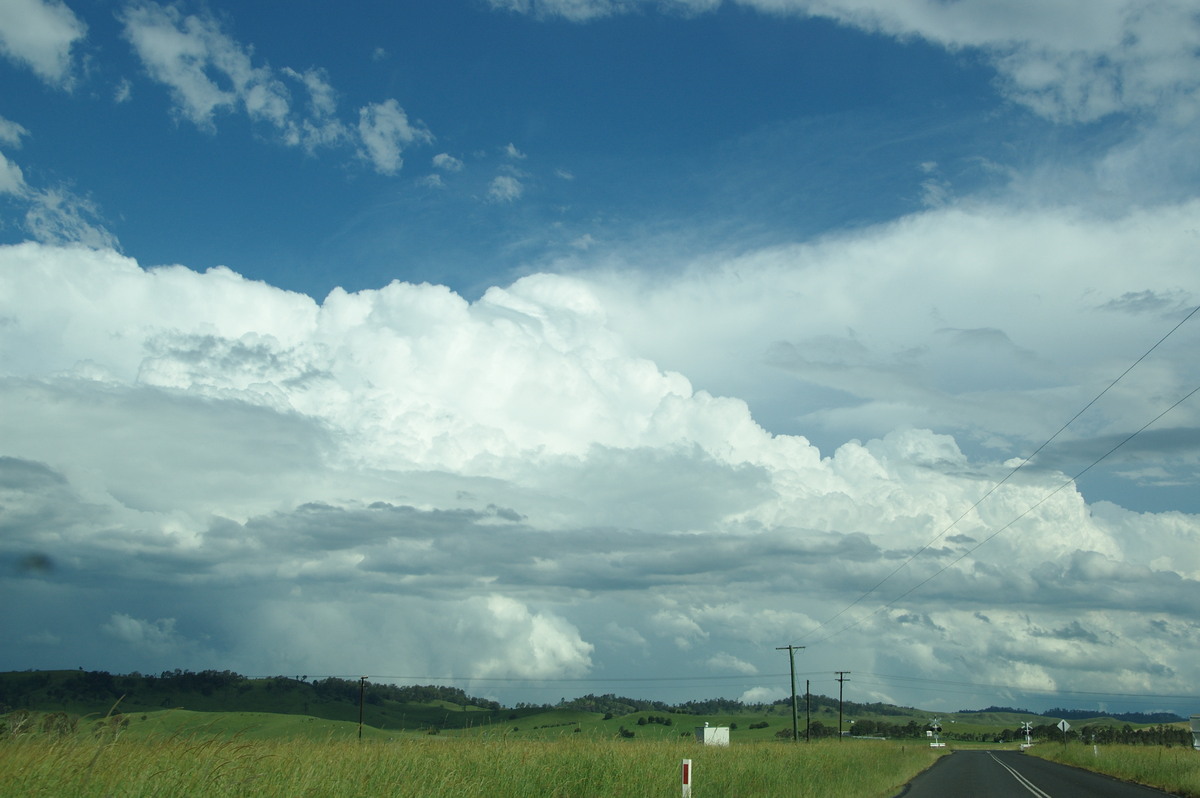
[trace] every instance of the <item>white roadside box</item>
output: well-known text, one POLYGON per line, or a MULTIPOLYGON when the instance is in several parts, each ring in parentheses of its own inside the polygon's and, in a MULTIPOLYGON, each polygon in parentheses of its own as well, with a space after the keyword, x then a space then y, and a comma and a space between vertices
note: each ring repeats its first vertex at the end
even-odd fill
POLYGON ((729 727, 711 727, 706 724, 704 727, 695 727, 695 731, 696 739, 706 745, 728 746, 730 743, 730 731, 729 727))

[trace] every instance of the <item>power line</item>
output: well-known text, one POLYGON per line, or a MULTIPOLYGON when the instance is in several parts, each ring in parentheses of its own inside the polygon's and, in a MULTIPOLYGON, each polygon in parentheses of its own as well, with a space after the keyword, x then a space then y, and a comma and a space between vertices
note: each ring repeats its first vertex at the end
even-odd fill
POLYGON ((1081 477, 1171 411, 1200 391, 1199 385, 1137 430, 1126 437, 1072 477, 1070 477, 1007 523, 950 562, 890 601, 838 630, 820 639, 817 643, 824 642, 854 627, 894 605, 972 554, 995 537, 1010 528, 1027 515, 1067 487, 1073 484, 1081 477))
MULTIPOLYGON (((833 615, 814 628, 802 634, 801 640, 811 636, 865 600, 948 533, 1051 443, 1181 327, 1200 311, 1198 305, 1140 356, 1047 439, 990 488, 968 508, 946 526, 935 536, 874 585, 833 615)), ((1066 487, 1187 399, 1200 390, 1199 386, 1123 440, 1072 478, 1055 489, 1011 521, 958 558, 923 581, 873 612, 817 641, 824 642, 888 608, 949 568, 1009 527, 1066 487)))
MULTIPOLYGON (((1134 701, 1149 699, 1195 701, 1200 700, 1200 694, 1170 694, 1087 691, 1026 687, 1014 685, 951 680, 946 679, 855 671, 859 681, 864 684, 880 684, 897 683, 910 690, 936 690, 941 692, 966 694, 966 690, 955 690, 949 688, 970 688, 971 692, 988 691, 1051 696, 1073 696, 1134 701)), ((525 677, 470 677, 394 675, 375 675, 370 678, 377 684, 387 680, 394 682, 414 682, 418 681, 450 683, 477 682, 509 683, 529 690, 529 683, 574 683, 600 685, 612 682, 648 682, 657 683, 713 681, 756 683, 789 677, 791 673, 763 673, 751 675, 718 675, 698 677, 674 676, 623 678, 597 678, 541 679, 525 677)), ((841 682, 838 675, 848 675, 850 671, 835 672, 832 678, 827 671, 799 672, 795 675, 804 677, 825 676, 829 682, 841 682)), ((361 675, 341 674, 307 675, 308 680, 327 678, 342 678, 353 681, 361 679, 361 675)), ((279 674, 268 676, 246 675, 250 679, 276 678, 279 674)))
POLYGON ((936 679, 865 672, 857 672, 859 677, 873 677, 877 679, 904 683, 908 689, 931 689, 944 690, 947 686, 972 688, 976 690, 1005 691, 1017 694, 1031 694, 1055 696, 1084 696, 1104 698, 1122 698, 1135 700, 1158 699, 1196 701, 1200 696, 1193 694, 1167 694, 1111 692, 1021 687, 1021 686, 936 679), (910 683, 920 683, 927 684, 929 688, 924 688, 910 683))
MULTIPOLYGON (((610 683, 724 681, 753 681, 789 675, 781 672, 781 674, 749 674, 693 676, 635 677, 581 677, 559 678, 525 677, 483 677, 461 676, 405 675, 385 675, 373 677, 379 679, 402 680, 417 680, 451 682, 491 682, 529 684, 562 683, 601 684, 610 683)), ((359 676, 347 674, 319 674, 307 676, 310 679, 331 678, 358 679, 359 676)), ((272 678, 282 674, 273 674, 269 676, 250 676, 246 678, 272 678)))

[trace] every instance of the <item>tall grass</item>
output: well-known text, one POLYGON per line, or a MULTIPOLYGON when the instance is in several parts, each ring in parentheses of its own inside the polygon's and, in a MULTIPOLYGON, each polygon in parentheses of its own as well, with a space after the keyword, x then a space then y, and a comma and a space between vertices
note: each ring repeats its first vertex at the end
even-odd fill
POLYGON ((938 756, 926 746, 860 741, 832 741, 812 744, 762 743, 715 749, 684 740, 645 741, 591 740, 525 741, 498 739, 399 738, 393 742, 284 740, 262 741, 168 737, 153 739, 25 736, 0 740, 0 796, 254 796, 297 798, 301 796, 488 796, 492 798, 544 798, 548 796, 627 796, 631 798, 680 795, 680 760, 693 760, 693 796, 738 796, 819 795, 825 798, 888 798, 938 756))
POLYGON ((1066 746, 1047 743, 1030 748, 1029 752, 1050 760, 1107 774, 1123 780, 1148 785, 1185 798, 1200 798, 1200 753, 1189 747, 1138 746, 1110 744, 1096 747, 1076 744, 1066 746))

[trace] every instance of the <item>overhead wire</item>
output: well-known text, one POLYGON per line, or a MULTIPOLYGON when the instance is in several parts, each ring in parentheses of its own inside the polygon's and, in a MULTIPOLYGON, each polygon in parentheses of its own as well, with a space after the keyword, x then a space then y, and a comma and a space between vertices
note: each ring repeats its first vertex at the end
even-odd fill
MULTIPOLYGON (((754 674, 646 677, 563 677, 553 678, 531 677, 483 677, 457 676, 376 675, 371 678, 401 680, 424 680, 448 682, 487 682, 533 684, 581 683, 585 684, 624 683, 740 680, 751 681, 777 677, 788 676, 787 672, 779 674, 754 674)), ((308 678, 329 678, 360 679, 360 675, 334 674, 321 674, 308 678)), ((251 677, 255 678, 271 678, 269 677, 251 677)))
POLYGON ((898 602, 934 579, 973 553, 988 542, 1011 527, 1065 488, 1075 483, 1078 479, 1171 411, 1200 391, 1199 385, 1133 433, 1129 435, 1083 469, 1063 482, 1014 518, 953 560, 907 590, 872 612, 820 639, 816 643, 824 642, 858 625, 867 619, 893 606, 898 602))
POLYGON ((874 677, 878 679, 905 682, 925 682, 932 686, 947 685, 996 690, 1005 690, 1018 693, 1062 695, 1080 695, 1128 698, 1151 698, 1197 700, 1198 695, 1137 693, 1069 690, 1027 687, 989 683, 970 682, 876 673, 861 671, 855 674, 862 677, 874 677))
MULTIPOLYGON (((622 677, 607 678, 585 677, 558 678, 514 677, 459 677, 424 675, 377 675, 366 677, 376 683, 438 683, 444 685, 486 683, 501 689, 507 686, 513 689, 532 690, 557 690, 564 684, 592 685, 593 690, 611 683, 654 683, 657 689, 670 689, 673 683, 689 682, 760 683, 767 680, 788 678, 789 672, 780 673, 736 674, 700 676, 622 677)), ((855 671, 856 681, 861 685, 894 686, 898 683, 911 690, 935 690, 943 694, 975 695, 981 690, 1019 695, 1060 696, 1086 697, 1094 700, 1140 702, 1150 699, 1196 702, 1200 695, 1087 691, 1029 687, 1025 686, 952 680, 936 678, 855 671)), ((798 672, 794 676, 813 679, 816 685, 838 681, 829 671, 798 672)), ((320 674, 303 677, 308 680, 330 678, 356 680, 365 677, 349 674, 320 674)), ((679 689, 691 688, 693 684, 680 684, 679 689)), ((252 679, 274 677, 251 675, 252 679)))
MULTIPOLYGON (((833 615, 812 629, 800 635, 799 640, 807 639, 868 598, 942 538, 1031 461, 1178 330, 1200 311, 1199 305, 1194 308, 1031 453, 1023 459, 970 506, 946 526, 935 536, 874 585, 833 615)), ((1057 487, 1036 503, 949 564, 881 607, 833 633, 819 639, 814 644, 824 642, 890 607, 953 566, 1057 494, 1200 390, 1198 386, 1183 397, 1102 455, 1077 474, 1057 487)))

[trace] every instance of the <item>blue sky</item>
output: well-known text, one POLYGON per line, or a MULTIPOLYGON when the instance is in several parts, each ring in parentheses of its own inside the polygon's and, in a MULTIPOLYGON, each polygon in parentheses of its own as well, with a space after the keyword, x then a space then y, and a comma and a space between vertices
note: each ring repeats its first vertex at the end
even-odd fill
MULTIPOLYGON (((695 17, 642 12, 583 25, 563 20, 539 21, 466 3, 404 4, 381 15, 368 8, 340 11, 336 25, 319 7, 290 14, 284 23, 271 5, 210 13, 227 45, 283 81, 282 70, 322 70, 345 120, 366 104, 392 98, 431 135, 403 152, 404 167, 384 175, 347 145, 311 154, 279 144, 278 131, 235 108, 218 109, 199 127, 180 113, 167 87, 149 78, 123 37, 115 6, 103 6, 85 18, 97 53, 86 85, 69 92, 49 90, 29 70, 12 70, 22 90, 23 126, 38 132, 24 143, 22 162, 85 189, 124 251, 147 263, 185 263, 197 269, 217 265, 322 299, 334 285, 357 291, 395 279, 439 281, 471 297, 582 240, 621 241, 630 230, 662 231, 718 226, 704 246, 787 242, 844 225, 872 223, 921 208, 925 196, 923 163, 938 163, 937 177, 972 189, 997 182, 980 158, 1011 165, 1023 156, 1015 140, 1044 135, 1046 126, 995 95, 980 57, 859 33, 826 21, 784 19, 734 7, 695 17), (489 201, 489 185, 498 176, 513 176, 521 200, 489 201), (438 170, 432 159, 443 153, 455 158, 462 171, 438 170), (112 101, 127 86, 128 100, 112 101)), ((287 88, 297 115, 303 115, 304 90, 293 80, 287 88)), ((8 240, 23 236, 20 224, 9 224, 8 240)))
POLYGON ((1194 602, 1200 595, 1196 366, 1197 238, 1200 227, 1200 19, 1189 2, 938 3, 931 0, 470 0, 394 5, 0 1, 0 369, 5 579, 14 647, 0 667, 229 668, 248 673, 371 673, 450 680, 502 700, 544 700, 546 691, 781 697, 777 645, 801 642, 814 675, 854 670, 865 698, 944 708, 992 703, 1183 705, 1196 691, 1194 602), (1160 414, 1153 425, 1072 483, 1071 478, 1160 414))

